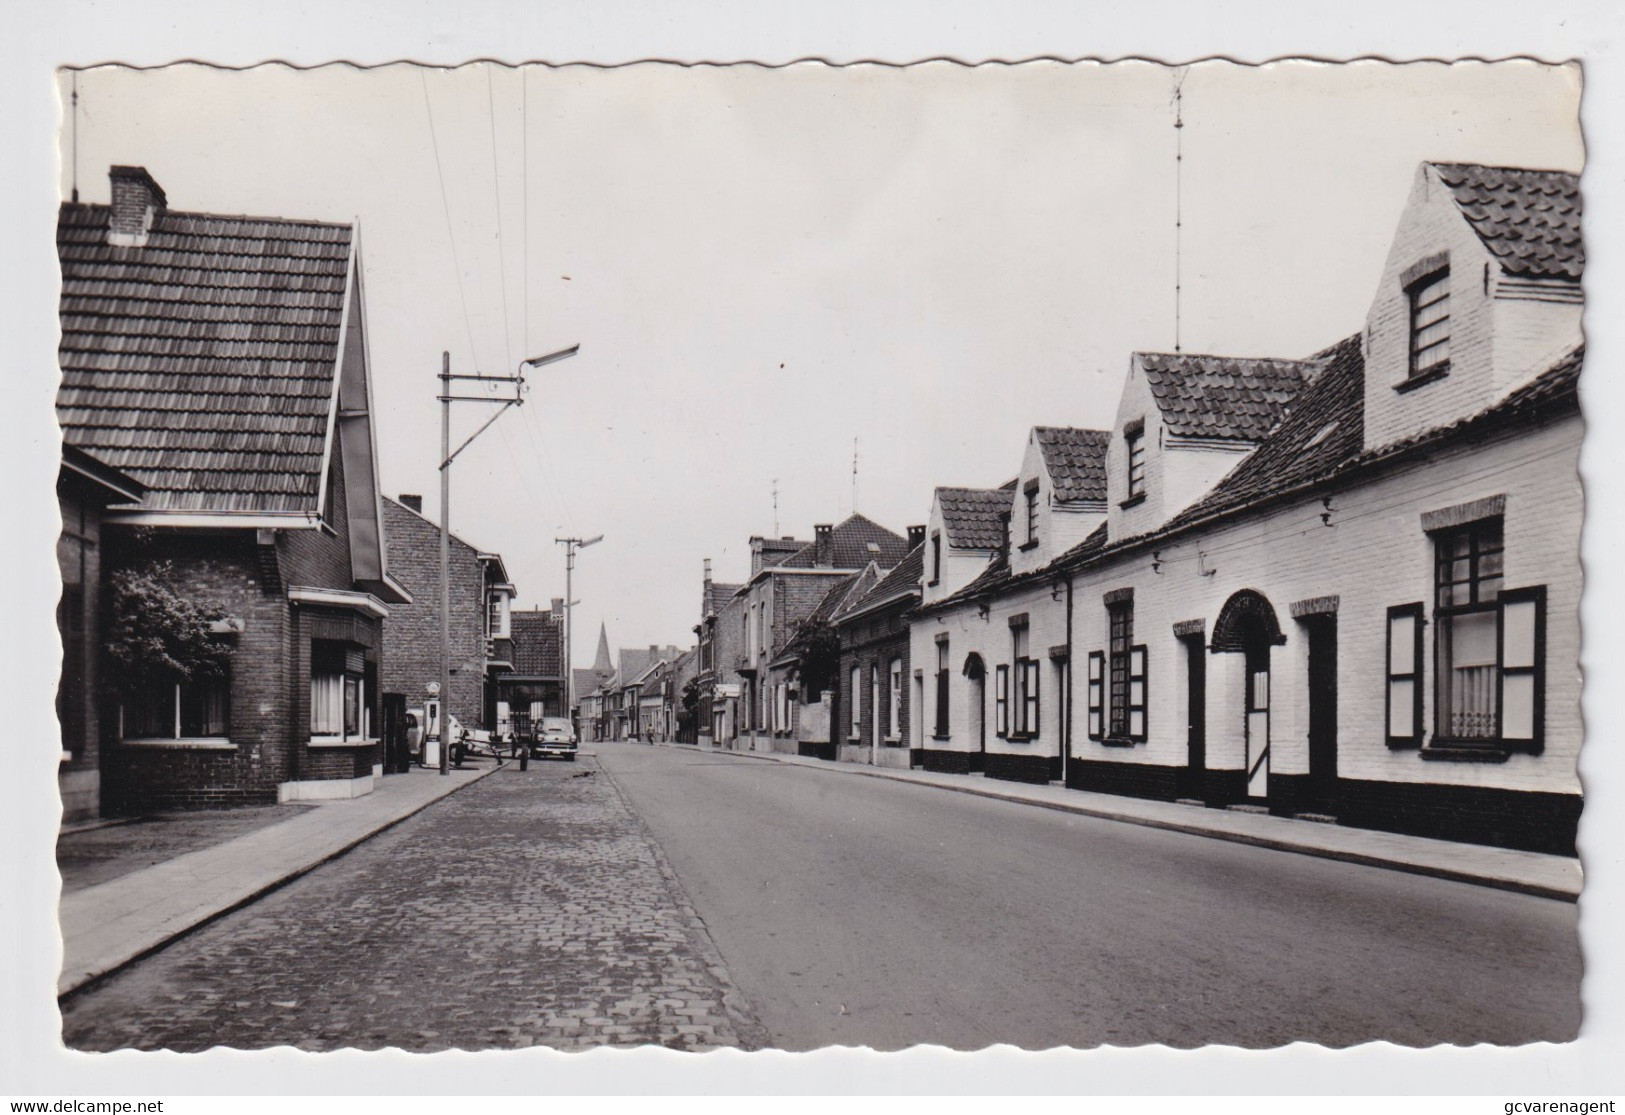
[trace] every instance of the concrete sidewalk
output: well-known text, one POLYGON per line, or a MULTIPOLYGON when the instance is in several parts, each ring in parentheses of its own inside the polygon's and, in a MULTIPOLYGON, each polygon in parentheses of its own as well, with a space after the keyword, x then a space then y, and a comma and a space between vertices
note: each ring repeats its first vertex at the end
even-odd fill
POLYGON ((708 753, 812 767, 834 774, 882 778, 1133 824, 1519 892, 1556 900, 1577 901, 1583 883, 1580 862, 1573 858, 1348 827, 1303 820, 1068 789, 1057 784, 1035 785, 991 780, 980 774, 960 775, 874 767, 771 752, 733 751, 711 747, 708 753))
POLYGON ((303 874, 452 793, 499 769, 494 763, 441 776, 434 769, 381 777, 372 793, 358 798, 324 803, 287 820, 63 896, 58 907, 65 956, 57 989, 61 997, 165 945, 171 940, 303 874))

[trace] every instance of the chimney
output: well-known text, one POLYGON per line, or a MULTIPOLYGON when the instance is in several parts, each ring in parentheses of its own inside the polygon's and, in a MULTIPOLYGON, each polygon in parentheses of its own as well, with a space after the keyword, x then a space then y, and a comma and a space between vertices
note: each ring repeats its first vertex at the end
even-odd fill
POLYGON ((814 527, 815 564, 820 567, 833 567, 834 559, 833 528, 831 524, 819 524, 814 527))
POLYGON ((112 204, 109 223, 108 244, 118 247, 141 247, 145 245, 156 216, 167 207, 167 199, 163 191, 143 167, 114 165, 110 170, 112 204))
POLYGON ((422 515, 423 501, 423 497, 419 494, 400 494, 398 500, 401 504, 410 510, 422 515))
POLYGON ((761 571, 764 563, 763 546, 764 539, 760 536, 751 536, 749 540, 752 555, 751 562, 751 572, 752 578, 761 571))
POLYGON ((562 597, 551 598, 550 607, 551 615, 556 618, 561 617, 563 613, 564 601, 562 597))
POLYGON ((911 550, 923 544, 925 539, 926 525, 912 525, 907 528, 907 541, 908 549, 911 550))

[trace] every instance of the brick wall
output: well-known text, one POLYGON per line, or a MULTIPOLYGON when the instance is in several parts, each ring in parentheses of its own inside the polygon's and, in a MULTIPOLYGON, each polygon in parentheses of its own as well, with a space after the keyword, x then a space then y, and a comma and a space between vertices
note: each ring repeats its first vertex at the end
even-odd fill
POLYGON ((231 637, 230 738, 204 747, 131 743, 118 740, 118 702, 111 698, 104 707, 102 811, 113 816, 155 809, 206 808, 275 801, 277 785, 288 778, 292 766, 290 718, 293 714, 288 662, 288 604, 280 592, 262 592, 253 535, 248 532, 207 537, 159 531, 150 532, 147 541, 138 541, 128 531, 107 531, 108 569, 150 560, 169 560, 175 569, 174 587, 191 599, 213 606, 242 621, 243 630, 231 637))
MULTIPOLYGON (((913 734, 910 727, 912 714, 909 633, 908 624, 902 617, 907 605, 903 603, 840 625, 841 652, 836 694, 832 706, 834 740, 852 743, 851 714, 853 695, 850 690, 851 669, 857 665, 862 678, 859 707, 860 729, 855 741, 866 747, 875 739, 876 718, 879 718, 879 738, 883 747, 909 747, 913 734), (890 735, 891 700, 890 671, 892 661, 901 661, 902 683, 899 693, 899 732, 895 738, 890 735), (879 683, 879 705, 874 703, 871 670, 879 683)), ((869 761, 866 752, 861 761, 869 761)))
POLYGON ((330 463, 334 476, 330 488, 331 503, 323 519, 332 529, 282 531, 278 537, 278 557, 285 584, 335 588, 349 590, 354 588, 347 521, 348 510, 342 463, 336 435, 330 463))
MULTIPOLYGON (((384 620, 381 660, 382 691, 404 693, 409 707, 422 704, 426 683, 441 680, 441 664, 439 527, 428 519, 387 498, 382 503, 391 574, 412 593, 413 603, 390 605, 390 616, 384 620)), ((449 581, 452 604, 451 663, 456 668, 451 681, 450 710, 465 726, 484 725, 484 673, 483 642, 485 618, 484 581, 476 550, 454 535, 450 539, 449 581)))

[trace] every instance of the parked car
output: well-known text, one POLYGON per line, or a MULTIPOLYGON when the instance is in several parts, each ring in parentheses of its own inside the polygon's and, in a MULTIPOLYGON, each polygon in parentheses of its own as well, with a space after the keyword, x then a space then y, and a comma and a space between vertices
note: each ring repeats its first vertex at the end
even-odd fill
POLYGON ((532 757, 560 756, 569 761, 575 761, 578 750, 578 742, 574 728, 569 719, 560 717, 543 717, 537 727, 535 737, 531 744, 532 757))
MULTIPOLYGON (((448 737, 453 748, 460 744, 476 744, 475 750, 489 751, 492 746, 492 734, 484 729, 466 729, 454 714, 448 717, 448 737)), ((424 760, 424 730, 426 719, 423 707, 415 707, 407 710, 406 719, 408 747, 415 761, 421 764, 424 760)))

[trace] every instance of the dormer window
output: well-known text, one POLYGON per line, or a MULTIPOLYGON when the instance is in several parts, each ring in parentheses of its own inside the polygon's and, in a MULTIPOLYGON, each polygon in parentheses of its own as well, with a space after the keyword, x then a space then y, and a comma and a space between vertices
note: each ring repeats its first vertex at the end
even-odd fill
POLYGON ((931 536, 931 571, 930 586, 935 586, 940 582, 942 571, 942 540, 940 532, 933 532, 931 536))
POLYGON ((1409 380, 1441 376, 1448 370, 1450 358, 1450 270, 1446 265, 1414 281, 1407 289, 1410 308, 1410 339, 1409 380))
POLYGON ((1021 548, 1026 551, 1038 546, 1038 512, 1040 483, 1035 479, 1027 483, 1024 489, 1026 524, 1026 539, 1021 548))
POLYGON ((1124 430, 1127 465, 1127 491, 1125 503, 1137 502, 1145 497, 1145 465, 1144 420, 1139 419, 1128 424, 1124 430))

